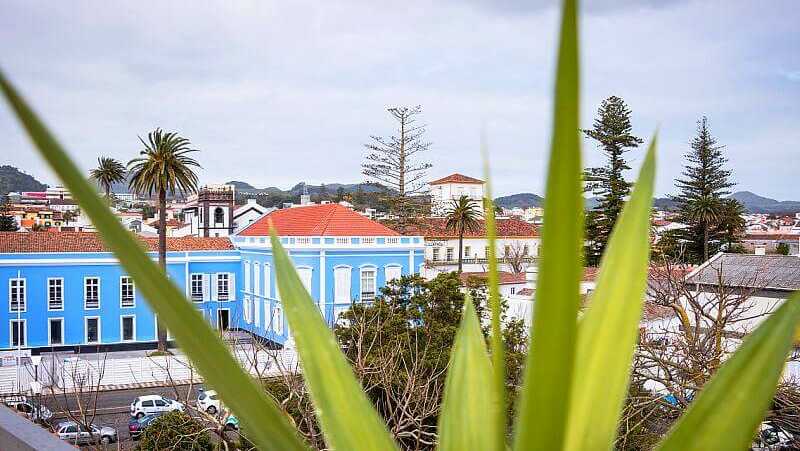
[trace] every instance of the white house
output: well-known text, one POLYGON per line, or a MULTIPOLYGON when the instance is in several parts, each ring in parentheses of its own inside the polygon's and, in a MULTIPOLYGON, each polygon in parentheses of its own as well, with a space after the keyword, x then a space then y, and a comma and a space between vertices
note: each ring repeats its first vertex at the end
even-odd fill
POLYGON ((470 199, 474 200, 482 213, 483 209, 484 186, 485 182, 479 179, 456 173, 445 177, 429 182, 429 191, 431 198, 431 211, 433 216, 444 216, 447 212, 453 201, 458 199, 462 196, 466 196, 470 199))
POLYGON ((247 199, 245 204, 234 209, 233 214, 234 227, 237 232, 243 229, 258 219, 262 216, 275 210, 275 208, 270 208, 259 205, 256 199, 247 199))
POLYGON ((203 237, 222 237, 232 235, 234 231, 234 202, 235 194, 233 185, 208 185, 201 188, 198 192, 189 197, 183 211, 185 223, 189 224, 186 229, 179 231, 181 235, 189 235, 203 237))
MULTIPOLYGON (((497 218, 496 223, 497 237, 496 241, 499 270, 510 272, 519 272, 535 261, 539 251, 540 240, 538 229, 533 225, 516 218, 497 218)), ((442 272, 457 271, 458 262, 459 236, 446 228, 446 220, 442 218, 427 218, 411 226, 405 231, 425 237, 425 268, 422 275, 431 278, 442 272)), ((465 233, 463 241, 462 257, 463 271, 470 272, 484 272, 488 270, 488 242, 484 220, 478 220, 478 227, 474 230, 465 233)))

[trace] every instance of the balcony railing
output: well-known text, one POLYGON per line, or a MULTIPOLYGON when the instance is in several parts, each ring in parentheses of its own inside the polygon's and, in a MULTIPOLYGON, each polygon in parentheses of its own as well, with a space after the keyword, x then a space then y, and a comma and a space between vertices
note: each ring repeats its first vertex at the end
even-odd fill
MULTIPOLYGON (((453 259, 437 260, 426 259, 426 265, 431 266, 441 266, 458 265, 458 260, 455 256, 453 259)), ((504 257, 500 257, 496 259, 499 264, 506 263, 510 263, 513 261, 520 261, 524 263, 535 263, 539 259, 535 257, 523 257, 519 259, 504 257)), ((481 258, 474 257, 470 258, 462 258, 462 264, 488 264, 488 258, 481 258)))

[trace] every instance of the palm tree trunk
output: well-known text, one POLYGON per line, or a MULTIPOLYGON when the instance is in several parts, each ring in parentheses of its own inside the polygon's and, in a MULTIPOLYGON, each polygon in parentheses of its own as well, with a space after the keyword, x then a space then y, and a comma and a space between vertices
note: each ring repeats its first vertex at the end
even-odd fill
POLYGON ((462 271, 463 247, 463 237, 464 233, 462 231, 459 235, 458 259, 458 271, 459 275, 462 271))
MULTIPOLYGON (((158 254, 159 264, 166 275, 167 271, 166 258, 166 191, 162 188, 159 192, 158 204, 159 212, 158 239, 158 254)), ((167 334, 162 321, 158 321, 157 328, 158 351, 163 352, 167 352, 167 334)))

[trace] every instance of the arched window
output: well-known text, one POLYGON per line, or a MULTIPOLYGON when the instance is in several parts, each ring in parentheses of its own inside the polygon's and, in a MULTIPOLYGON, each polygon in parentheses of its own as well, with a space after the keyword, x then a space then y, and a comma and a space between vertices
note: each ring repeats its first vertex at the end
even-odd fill
POLYGON ((214 211, 214 222, 217 223, 224 223, 224 212, 222 208, 220 207, 216 207, 214 211))

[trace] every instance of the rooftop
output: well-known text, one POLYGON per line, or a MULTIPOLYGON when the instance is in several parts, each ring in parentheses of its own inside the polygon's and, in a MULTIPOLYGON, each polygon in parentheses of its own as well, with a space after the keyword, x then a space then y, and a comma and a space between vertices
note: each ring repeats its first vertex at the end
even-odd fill
MULTIPOLYGON (((414 235, 421 235, 427 238, 458 238, 455 232, 446 228, 446 219, 442 218, 424 218, 420 222, 406 227, 407 232, 414 235)), ((505 219, 496 219, 497 237, 539 237, 538 229, 533 225, 519 219, 511 218, 505 219)), ((473 231, 467 231, 464 236, 466 238, 482 238, 486 237, 485 221, 479 220, 477 229, 473 231)))
POLYGON ((699 267, 687 277, 687 282, 708 285, 717 285, 721 282, 725 286, 743 288, 766 289, 785 291, 800 290, 800 256, 741 254, 727 254, 721 253, 716 255, 703 265, 699 267))
MULTIPOLYGON (((499 281, 500 285, 507 284, 516 284, 525 283, 526 281, 525 273, 516 274, 505 271, 498 271, 499 281)), ((477 279, 480 281, 487 281, 489 272, 462 272, 459 276, 463 285, 470 279, 477 279)))
POLYGON ((385 226, 339 204, 326 204, 322 205, 313 205, 288 208, 274 211, 262 217, 242 230, 238 235, 245 236, 269 236, 270 224, 276 229, 276 233, 281 236, 397 236, 399 233, 385 226))
POLYGON ((429 182, 430 185, 434 185, 454 183, 467 184, 482 184, 486 183, 482 180, 457 173, 455 173, 448 176, 429 182))
MULTIPOLYGON (((0 253, 68 252, 106 252, 110 251, 98 234, 87 232, 65 232, 43 231, 41 232, 0 232, 0 253)), ((167 251, 233 250, 234 248, 230 240, 225 237, 167 237, 167 251)), ((157 238, 148 238, 136 237, 151 251, 157 251, 158 247, 157 238)))

